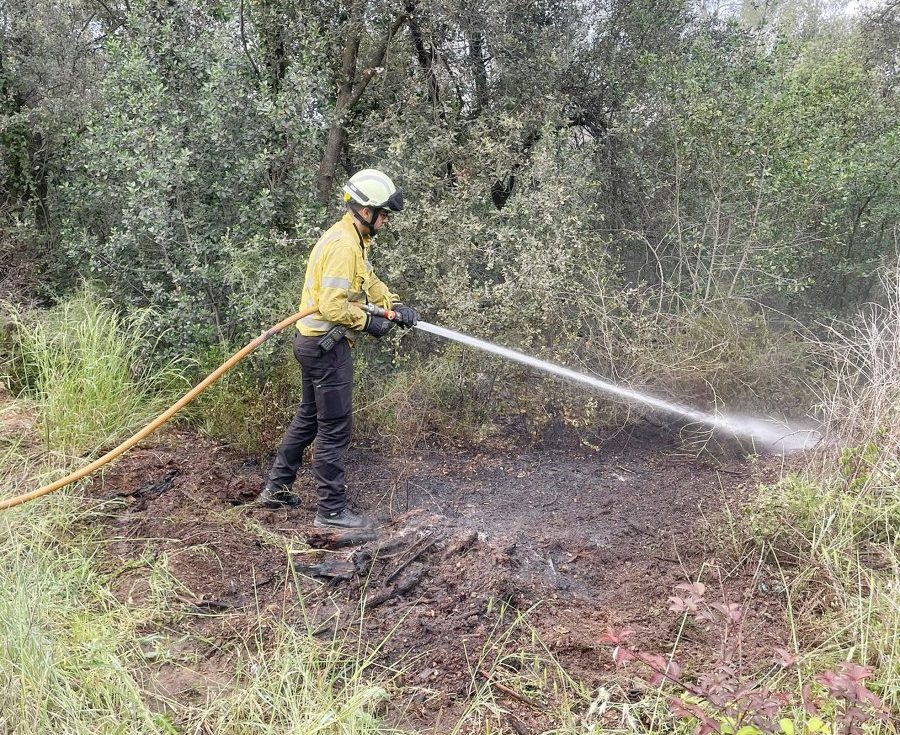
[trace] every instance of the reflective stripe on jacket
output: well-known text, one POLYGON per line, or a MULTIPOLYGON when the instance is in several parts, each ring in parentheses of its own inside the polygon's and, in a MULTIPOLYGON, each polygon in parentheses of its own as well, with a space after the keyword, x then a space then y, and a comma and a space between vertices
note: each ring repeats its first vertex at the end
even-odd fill
POLYGON ((298 321, 297 328, 305 336, 323 335, 335 325, 342 325, 354 330, 362 330, 366 320, 366 314, 350 302, 369 302, 388 309, 399 299, 375 274, 367 255, 369 239, 361 237, 353 223, 352 215, 348 212, 323 234, 310 253, 300 305, 301 310, 318 305, 318 311, 298 321))

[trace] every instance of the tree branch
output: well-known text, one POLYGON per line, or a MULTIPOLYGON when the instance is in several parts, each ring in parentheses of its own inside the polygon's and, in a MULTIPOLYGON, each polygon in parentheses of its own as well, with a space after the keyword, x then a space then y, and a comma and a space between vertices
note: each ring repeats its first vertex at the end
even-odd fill
POLYGON ((383 62, 391 39, 406 21, 408 16, 404 13, 398 16, 391 25, 383 41, 373 52, 367 66, 357 78, 358 59, 365 5, 364 0, 354 0, 347 28, 346 36, 341 58, 341 71, 335 103, 335 116, 328 133, 325 147, 317 176, 317 195, 321 203, 327 203, 339 158, 344 147, 346 136, 345 124, 347 117, 353 106, 360 98, 377 69, 383 62))
POLYGON ((239 12, 239 27, 242 46, 245 54, 253 70, 257 80, 261 79, 259 68, 252 56, 249 50, 245 33, 244 8, 244 0, 241 0, 239 12))
MULTIPOLYGON (((389 44, 393 37, 407 21, 409 17, 407 13, 402 13, 394 20, 381 44, 375 49, 366 67, 353 87, 345 107, 349 108, 357 102, 363 93, 369 82, 378 72, 384 61, 389 44)), ((357 48, 358 46, 358 35, 357 37, 357 48)))

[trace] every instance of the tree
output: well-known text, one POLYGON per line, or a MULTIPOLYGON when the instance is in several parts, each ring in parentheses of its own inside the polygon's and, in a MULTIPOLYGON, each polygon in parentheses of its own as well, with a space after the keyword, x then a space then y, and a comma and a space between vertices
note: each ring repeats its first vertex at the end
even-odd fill
POLYGON ((365 92, 371 81, 379 73, 392 40, 409 16, 403 12, 392 15, 389 11, 375 12, 376 16, 385 21, 386 29, 379 41, 375 41, 365 64, 360 63, 360 50, 366 35, 366 24, 367 4, 365 0, 349 0, 349 11, 340 33, 342 40, 340 69, 337 76, 337 89, 329 128, 316 179, 316 187, 320 203, 326 204, 330 196, 338 161, 343 151, 347 135, 346 125, 353 108, 365 92))

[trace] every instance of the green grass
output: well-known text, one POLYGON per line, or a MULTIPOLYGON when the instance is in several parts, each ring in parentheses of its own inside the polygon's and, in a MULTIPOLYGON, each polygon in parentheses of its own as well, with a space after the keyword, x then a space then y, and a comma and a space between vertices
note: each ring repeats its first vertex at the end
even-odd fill
POLYGON ((313 638, 312 628, 304 623, 293 625, 283 622, 273 625, 261 624, 251 642, 238 657, 233 682, 201 706, 190 710, 185 719, 200 732, 213 732, 219 735, 264 735, 284 733, 360 735, 389 732, 372 713, 390 698, 386 686, 392 676, 380 676, 372 671, 373 657, 339 639, 322 643, 313 638))
POLYGON ((175 401, 189 387, 182 374, 183 365, 175 362, 155 365, 150 361, 157 340, 146 332, 147 312, 124 318, 86 289, 72 299, 47 312, 29 317, 11 312, 16 334, 12 365, 14 383, 22 387, 24 396, 35 403, 43 442, 49 451, 80 455, 106 446, 142 426, 175 401))
POLYGON ((795 634, 800 649, 814 668, 828 668, 846 660, 874 667, 871 688, 882 698, 890 711, 900 711, 900 558, 900 478, 896 467, 884 467, 861 483, 851 481, 840 469, 831 476, 810 473, 790 476, 774 486, 762 488, 749 520, 755 539, 782 568, 793 602, 795 634))
MULTIPOLYGON (((43 733, 170 733, 164 718, 150 711, 131 671, 142 662, 135 634, 143 616, 119 604, 96 569, 99 546, 80 501, 65 492, 0 513, 0 731, 24 735, 43 733)), ((44 451, 39 453, 32 437, 3 435, 0 452, 0 497, 12 496, 31 490, 71 470, 72 455, 95 450, 145 422, 166 404, 184 384, 173 364, 154 372, 144 358, 154 342, 143 333, 143 319, 122 319, 87 292, 51 311, 28 318, 10 311, 14 324, 13 380, 28 401, 18 408, 34 412, 44 451)))
MULTIPOLYGON (((89 536, 72 537, 83 516, 74 499, 59 495, 0 514, 0 731, 24 735, 57 732, 74 733, 166 733, 159 719, 148 709, 129 670, 140 658, 135 642, 135 616, 118 604, 94 570, 96 547, 89 536)), ((40 479, 25 459, 10 452, 0 458, 0 486, 5 494, 24 490, 40 479)))

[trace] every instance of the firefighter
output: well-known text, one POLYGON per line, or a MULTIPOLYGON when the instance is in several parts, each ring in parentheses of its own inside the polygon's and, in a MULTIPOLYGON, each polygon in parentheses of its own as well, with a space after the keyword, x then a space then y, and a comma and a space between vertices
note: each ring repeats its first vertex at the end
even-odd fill
POLYGON ((352 344, 362 332, 381 339, 398 324, 405 329, 417 324, 418 314, 406 305, 376 276, 368 257, 369 240, 385 226, 390 213, 403 210, 403 195, 385 173, 371 168, 356 172, 342 188, 347 211, 319 240, 309 255, 301 300, 301 308, 317 307, 318 311, 298 321, 292 349, 302 372, 302 399, 297 412, 283 438, 259 500, 264 507, 273 508, 296 506, 300 500, 292 489, 304 450, 316 439, 312 468, 317 483, 317 512, 313 523, 318 527, 367 528, 372 521, 347 506, 344 462, 352 425, 352 344), (395 321, 364 313, 359 303, 370 303, 395 312, 395 321))

